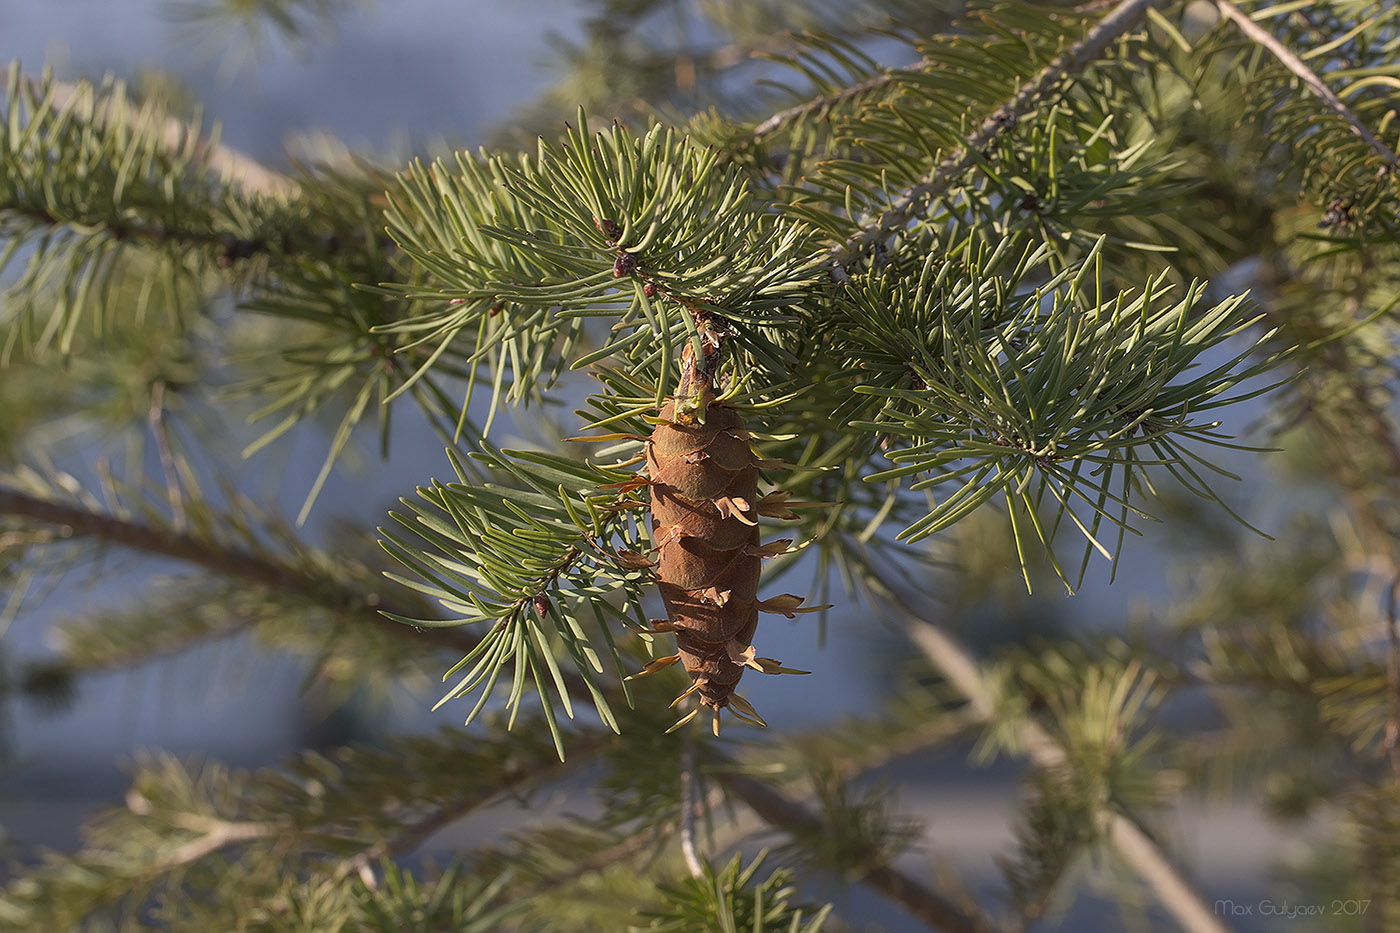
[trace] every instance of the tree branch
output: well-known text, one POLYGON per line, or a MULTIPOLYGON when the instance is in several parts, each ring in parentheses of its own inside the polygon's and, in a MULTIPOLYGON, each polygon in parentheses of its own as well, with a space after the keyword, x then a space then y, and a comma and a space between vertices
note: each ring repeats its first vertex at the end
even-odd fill
POLYGON ((1214 4, 1223 17, 1235 24, 1246 37, 1269 52, 1335 113, 1348 123, 1353 132, 1381 156, 1389 166, 1395 166, 1400 158, 1368 129, 1360 119, 1302 59, 1236 7, 1230 0, 1214 0, 1214 4))
POLYGON ((156 447, 166 487, 166 497, 171 509, 172 524, 175 531, 182 532, 187 531, 187 517, 185 513, 184 498, 179 479, 176 462, 170 442, 165 419, 164 396, 166 382, 158 378, 152 385, 150 406, 148 412, 148 422, 156 447))
POLYGON ((1400 619, 1397 615, 1397 599, 1400 595, 1400 576, 1392 577, 1387 593, 1387 643, 1388 647, 1386 673, 1387 685, 1387 721, 1381 745, 1382 750, 1388 757, 1393 777, 1400 781, 1400 619))
MULTIPOLYGON (((1115 810, 1102 806, 1096 815, 1107 836, 1122 857, 1152 890, 1163 907, 1174 916, 1184 929, 1196 933, 1222 933, 1227 929, 1217 918, 1203 895, 1195 889, 1165 853, 1136 823, 1115 810)), ((882 585, 880 594, 902 617, 906 633, 941 673, 966 699, 975 716, 988 722, 997 715, 994 697, 973 656, 946 631, 921 616, 888 586, 882 585)), ((1018 726, 1020 740, 1033 764, 1047 770, 1063 765, 1067 757, 1065 750, 1050 733, 1032 719, 1023 719, 1018 726)))
MULTIPOLYGON (((1366 367, 1342 340, 1327 343, 1312 372, 1327 372, 1340 381, 1341 391, 1326 403, 1319 397, 1327 390, 1313 377, 1314 391, 1304 412, 1327 441, 1321 448, 1326 451, 1348 512, 1362 536, 1368 561, 1359 569, 1371 577, 1384 577, 1387 582, 1386 612, 1382 624, 1387 634, 1386 690, 1387 716, 1378 751, 1388 759, 1392 775, 1400 779, 1400 621, 1397 617, 1397 601, 1400 597, 1400 556, 1395 515, 1388 505, 1394 501, 1395 479, 1400 476, 1400 444, 1386 400, 1374 398, 1361 376, 1366 367)), ((1348 312, 1353 321, 1361 319, 1361 291, 1368 279, 1368 268, 1365 264, 1353 279, 1357 293, 1349 297, 1348 312)))
MULTIPOLYGON (((617 737, 609 733, 593 732, 590 741, 576 742, 571 748, 573 755, 569 761, 559 760, 546 765, 532 764, 527 768, 512 770, 486 791, 470 793, 461 799, 445 803, 416 820, 403 824, 401 831, 389 838, 378 841, 358 853, 343 860, 333 873, 338 878, 357 873, 370 889, 376 886, 373 871, 374 863, 386 858, 411 854, 436 833, 470 814, 504 798, 520 795, 526 787, 541 784, 568 774, 582 763, 590 761, 614 743, 617 737)), ((647 842, 653 837, 646 835, 647 842)))
POLYGON ((153 868, 150 873, 156 875, 169 873, 215 853, 230 846, 274 837, 285 831, 285 827, 271 823, 241 822, 230 822, 218 820, 204 834, 180 846, 153 868))
POLYGON ((273 559, 182 533, 161 529, 74 506, 37 498, 14 489, 0 487, 0 515, 12 515, 58 527, 64 537, 90 538, 116 544, 134 550, 176 559, 224 575, 297 596, 419 642, 426 648, 470 652, 480 639, 469 633, 444 628, 417 630, 384 617, 381 610, 412 617, 416 612, 408 606, 391 606, 377 593, 362 591, 338 581, 321 577, 282 564, 273 559))
MULTIPOLYGON (((76 229, 88 233, 97 231, 116 241, 157 245, 169 244, 211 252, 219 266, 228 267, 257 256, 274 252, 308 254, 319 258, 349 252, 365 244, 359 230, 349 230, 300 239, 281 234, 275 239, 267 237, 245 237, 209 230, 200 230, 162 223, 138 223, 108 214, 91 213, 83 215, 60 214, 46 206, 32 203, 0 202, 0 214, 14 215, 44 227, 76 229)), ((388 251, 395 248, 392 240, 385 237, 376 241, 376 248, 388 251)))
POLYGON ((685 729, 681 737, 682 746, 681 763, 680 840, 683 855, 688 869, 693 878, 703 877, 703 866, 697 850, 695 834, 699 801, 697 797, 697 771, 695 741, 692 729, 685 729))
MULTIPOLYGON (((213 141, 202 135, 201 128, 174 117, 167 117, 160 121, 160 135, 167 147, 175 152, 184 149, 192 138, 196 139, 195 150, 198 160, 222 178, 250 193, 269 197, 290 198, 298 192, 300 186, 291 178, 269 169, 248 155, 213 141)), ((119 99, 114 95, 99 96, 98 89, 89 84, 55 81, 48 84, 55 110, 60 112, 76 98, 86 93, 94 94, 94 119, 100 122, 110 122, 129 111, 130 103, 123 97, 119 99)), ((45 84, 32 78, 27 81, 32 94, 37 93, 45 84)))
MULTIPOLYGON (((945 898, 889 865, 881 864, 870 869, 861 882, 889 898, 931 928, 956 933, 990 933, 992 927, 986 919, 945 898)), ((769 823, 795 833, 822 833, 826 824, 811 811, 761 782, 731 771, 715 770, 714 777, 725 789, 740 799, 759 816, 769 823)))
POLYGON ((786 125, 808 114, 835 107, 841 103, 882 88, 889 85, 900 71, 922 70, 925 66, 921 63, 914 63, 901 69, 892 69, 862 82, 843 89, 836 93, 815 98, 773 114, 755 127, 748 135, 749 142, 756 142, 786 125))
POLYGON ((850 263, 866 248, 907 226, 929 201, 947 192, 955 179, 975 166, 982 151, 1042 101, 1063 78, 1081 72, 1094 61, 1115 41, 1136 26, 1149 8, 1165 4, 1166 0, 1123 0, 1079 42, 1018 89, 1014 96, 986 119, 957 152, 946 158, 875 220, 829 252, 830 263, 839 267, 850 263))
MULTIPOLYGON (((301 243, 291 243, 286 236, 248 238, 215 231, 191 229, 168 223, 143 223, 116 216, 66 216, 34 203, 0 204, 0 212, 12 213, 44 226, 98 228, 117 240, 135 240, 154 244, 175 243, 213 250, 217 263, 227 266, 275 250, 333 254, 362 242, 364 234, 358 225, 301 243)), ((149 115, 154 136, 167 151, 183 154, 192 149, 195 170, 204 169, 223 183, 252 195, 286 201, 299 197, 303 183, 270 169, 252 157, 206 137, 198 125, 157 113, 149 115)), ((133 111, 146 115, 122 94, 84 82, 45 81, 30 77, 23 79, 34 96, 48 92, 53 112, 61 113, 80 98, 92 98, 92 123, 101 125, 130 120, 133 111)), ((379 249, 393 249, 393 241, 387 237, 376 238, 379 249)))

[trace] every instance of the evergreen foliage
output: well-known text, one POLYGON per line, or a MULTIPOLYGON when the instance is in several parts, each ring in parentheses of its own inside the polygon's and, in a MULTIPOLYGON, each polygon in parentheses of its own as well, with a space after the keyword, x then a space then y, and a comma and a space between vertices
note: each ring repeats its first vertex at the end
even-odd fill
MULTIPOLYGON (((1369 904, 1317 928, 1400 930, 1400 444, 1394 424, 1399 263, 1394 122, 1400 14, 1379 1, 917 4, 590 0, 584 37, 561 47, 560 85, 489 148, 396 164, 361 158, 299 165, 285 176, 242 157, 157 91, 143 96, 118 80, 66 82, 10 64, 0 133, 0 357, 7 404, 0 413, 0 612, 18 624, 83 569, 105 582, 153 557, 175 578, 56 624, 52 655, 2 658, 4 695, 61 711, 92 676, 249 635, 261 651, 295 657, 322 703, 383 702, 445 671, 441 707, 466 721, 463 729, 337 744, 255 772, 153 751, 135 759, 126 801, 92 818, 76 853, 21 853, 0 898, 2 929, 609 930, 809 931, 866 928, 836 884, 892 901, 910 924, 952 930, 1026 929, 1071 911, 1106 865, 1122 910, 1197 931, 1231 926, 1177 855, 1166 817, 1193 794, 1246 802, 1279 820, 1318 816, 1326 827, 1290 889, 1308 904, 1369 904), (788 539, 744 553, 769 559, 761 587, 811 571, 820 623, 888 640, 887 693, 877 711, 805 732, 677 729, 666 703, 685 688, 656 595, 647 440, 665 403, 678 420, 731 408, 772 492, 755 504, 713 495, 721 516, 762 515, 788 539), (972 746, 971 768, 1001 756, 1022 763, 1027 791, 995 888, 910 867, 921 829, 870 775, 903 756, 972 746), (435 474, 401 477, 403 497, 382 522, 307 531, 332 472, 362 454, 371 421, 384 457, 404 441, 390 414, 409 404, 448 449, 435 474), (1169 604, 1140 612, 1108 636, 1048 624, 1007 637, 1007 617, 1072 612, 1059 600, 1150 545, 1171 552, 1185 579, 1169 604), (294 522, 263 503, 234 464, 317 438, 321 469, 287 479, 303 502, 294 522), (436 863, 423 857, 435 835, 521 803, 536 812, 436 863), (504 447, 505 422, 535 417, 530 444, 504 447), (681 41, 648 41, 668 16, 686 25, 681 41), (1247 437, 1236 402, 1270 413, 1247 437)), ((198 0, 180 7, 188 29, 222 23, 314 53, 316 35, 352 11, 337 0, 198 0)), ((791 619, 804 599, 784 593, 756 604, 791 619)))

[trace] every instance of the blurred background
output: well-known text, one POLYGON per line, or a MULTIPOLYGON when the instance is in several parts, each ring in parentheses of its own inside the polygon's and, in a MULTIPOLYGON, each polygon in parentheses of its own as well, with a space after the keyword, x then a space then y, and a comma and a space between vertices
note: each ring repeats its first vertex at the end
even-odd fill
MULTIPOLYGON (((52 0, 9 4, 0 13, 0 52, 32 74, 49 67, 61 80, 115 74, 140 90, 159 88, 219 125, 221 141, 278 170, 287 168, 290 154, 320 159, 343 148, 392 165, 429 152, 519 138, 572 117, 575 99, 591 91, 616 103, 620 79, 605 73, 579 84, 580 65, 598 50, 600 4, 555 0, 511 4, 453 0, 301 4, 311 11, 281 30, 257 14, 244 21, 219 13, 259 4, 172 3, 167 0, 52 0)), ((26 861, 39 846, 75 849, 81 820, 95 808, 119 801, 126 786, 122 762, 147 747, 253 767, 274 764, 294 749, 459 721, 454 703, 430 714, 440 671, 424 671, 383 704, 364 701, 336 707, 304 689, 304 664, 235 639, 166 660, 81 680, 71 703, 54 710, 28 701, 8 704, 0 811, 8 856, 26 861)), ((979 649, 1065 630, 1124 633, 1163 623, 1168 593, 1197 584, 1203 556, 1263 554, 1267 542, 1213 510, 1182 501, 1180 514, 1126 546, 1113 583, 1106 560, 1092 566, 1081 592, 1071 597, 1045 572, 1033 597, 1025 595, 1015 554, 998 520, 970 520, 938 544, 950 570, 940 581, 943 617, 979 649)), ((837 593, 828 619, 765 623, 785 662, 820 676, 755 679, 748 693, 776 730, 811 729, 845 715, 872 710, 903 658, 881 623, 837 593)), ((880 773, 925 833, 900 864, 917 874, 945 859, 976 882, 992 879, 995 856, 1009 845, 1019 766, 968 767, 966 749, 903 760, 880 773)), ((1251 802, 1180 807, 1168 828, 1209 896, 1251 903, 1273 888, 1276 869, 1287 868, 1295 843, 1318 827, 1271 824, 1251 802)), ((392 460, 380 461, 372 439, 338 465, 307 523, 312 540, 325 541, 347 529, 370 536, 396 498, 448 470, 439 438, 405 406, 396 425, 392 460)), ((1266 456, 1240 452, 1231 462, 1249 478, 1220 488, 1241 515, 1267 533, 1286 536, 1328 501, 1325 486, 1308 478, 1306 459, 1286 450, 1266 456)), ((176 567, 115 554, 121 583, 93 584, 111 565, 73 572, 4 634, 4 651, 14 663, 43 657, 50 623, 135 596, 176 567)), ((306 425, 271 451, 242 462, 234 479, 255 501, 295 516, 324 455, 326 434, 306 425)), ((674 66, 660 77, 632 74, 632 81, 670 80, 678 108, 712 98, 762 109, 764 70, 727 68, 710 83, 674 66)), ((1290 437, 1266 422, 1267 397, 1225 410, 1225 429, 1250 441, 1288 448, 1290 437)), ((60 465, 79 474, 113 453, 102 437, 76 430, 60 465)), ((707 24, 675 17, 654 23, 659 50, 705 44, 707 24)), ((522 818, 505 810, 455 832, 487 832, 522 818)), ((535 412, 524 412, 498 436, 536 436, 535 412)), ((1275 920, 1237 918, 1239 929, 1278 929, 1275 920)), ((231 421, 230 450, 256 436, 231 421)), ((872 898, 869 919, 900 928, 872 898)), ((1091 897, 1066 924, 1094 917, 1091 897)), ((1187 724, 1198 714, 1186 704, 1174 714, 1187 724)), ((1220 289, 1247 284, 1248 269, 1220 289)), ((448 834, 432 844, 450 851, 448 834)))

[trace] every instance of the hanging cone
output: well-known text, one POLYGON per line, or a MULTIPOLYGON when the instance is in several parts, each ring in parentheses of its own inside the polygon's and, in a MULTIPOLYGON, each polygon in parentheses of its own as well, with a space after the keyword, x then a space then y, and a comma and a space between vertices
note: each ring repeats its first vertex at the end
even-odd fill
POLYGON ((791 509, 816 504, 790 501, 790 492, 758 497, 758 469, 784 466, 780 461, 762 461, 753 451, 738 412, 710 398, 699 399, 705 420, 677 416, 674 400, 664 406, 644 447, 649 477, 640 484, 617 484, 628 489, 649 486, 655 561, 634 552, 619 552, 620 561, 654 567, 669 620, 653 622, 653 631, 675 631, 677 657, 655 660, 634 677, 648 674, 680 659, 693 682, 672 706, 695 694, 699 704, 671 728, 675 729, 694 718, 703 707, 713 711, 712 728, 719 734, 719 711, 728 708, 738 717, 756 725, 767 725, 750 703, 734 692, 746 667, 765 673, 807 673, 755 655, 753 640, 760 610, 788 614, 822 608, 797 609, 803 599, 788 594, 760 602, 757 597, 761 561, 790 551, 791 538, 759 544, 758 516, 796 517, 791 509))

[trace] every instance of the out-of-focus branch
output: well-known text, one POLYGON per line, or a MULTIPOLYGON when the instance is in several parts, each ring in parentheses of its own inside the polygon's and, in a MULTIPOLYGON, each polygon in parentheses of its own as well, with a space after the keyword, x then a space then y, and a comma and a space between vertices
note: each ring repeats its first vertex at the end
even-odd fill
POLYGON ((888 71, 846 88, 836 93, 815 98, 773 114, 755 127, 748 136, 749 141, 758 141, 801 117, 825 110, 889 85, 900 70, 908 71, 922 68, 922 63, 913 63, 905 68, 888 71))
POLYGON ((1347 122, 1353 132, 1368 144, 1393 167, 1400 161, 1400 157, 1372 133, 1361 120, 1302 59, 1228 0, 1214 0, 1214 4, 1223 17, 1231 21, 1251 41, 1268 51, 1330 109, 1347 122))
POLYGON ((0 488, 0 514, 21 517, 56 527, 63 537, 96 539, 146 553, 175 559, 224 575, 295 595, 417 641, 426 647, 469 652, 479 640, 471 633, 450 629, 417 630, 384 617, 381 610, 411 617, 416 614, 414 608, 389 606, 379 594, 364 591, 334 580, 318 577, 264 556, 206 540, 189 534, 154 527, 75 506, 34 497, 14 489, 0 488))
POLYGON ((174 871, 231 846, 238 845, 274 837, 283 830, 275 824, 219 821, 212 821, 209 829, 202 835, 182 845, 173 852, 154 869, 153 874, 162 874, 174 871))
MULTIPOLYGON (((1222 933, 1227 929, 1216 916, 1201 893, 1195 889, 1169 857, 1133 820, 1111 809, 1102 808, 1096 816, 1113 846, 1155 894, 1160 904, 1187 930, 1196 933, 1222 933)), ((998 715, 993 694, 973 655, 942 628, 921 616, 888 586, 880 594, 902 618, 904 629, 914 643, 963 697, 976 717, 987 721, 998 715)), ((1066 763, 1066 751, 1058 741, 1038 723, 1028 718, 1018 724, 1019 739, 1033 765, 1051 770, 1066 763)))
POLYGON ((1387 754, 1393 775, 1400 779, 1400 618, 1397 614, 1397 599, 1400 595, 1400 576, 1392 578, 1387 597, 1387 628, 1388 650, 1387 669, 1388 717, 1381 748, 1387 754))
POLYGON ((180 484, 174 455, 169 439, 165 418, 164 398, 165 384, 164 380, 157 380, 152 386, 148 422, 157 450, 166 487, 166 497, 170 505, 173 528, 179 532, 185 531, 187 527, 183 493, 180 484))
POLYGON ((688 869, 692 877, 701 878, 704 872, 695 839, 696 826, 699 804, 696 783, 698 777, 695 744, 692 730, 684 730, 681 740, 683 744, 681 760, 681 794, 680 839, 683 855, 688 869))
MULTIPOLYGON (((873 866, 862 878, 860 882, 885 896, 931 928, 956 933, 989 933, 993 928, 986 918, 944 897, 888 864, 873 866)), ((726 770, 716 770, 713 774, 715 780, 771 825, 793 832, 804 833, 823 832, 825 824, 816 814, 760 781, 726 770)))
POLYGON ((615 742, 616 736, 598 731, 571 746, 571 756, 568 761, 559 761, 543 767, 534 762, 528 769, 514 769, 497 783, 483 792, 467 794, 461 798, 448 801, 412 821, 405 822, 396 833, 371 845, 340 863, 335 872, 336 878, 355 874, 371 889, 378 887, 373 866, 383 859, 409 854, 415 851, 434 835, 457 821, 498 801, 523 792, 526 788, 547 783, 577 771, 580 765, 590 762, 615 742))
MULTIPOLYGON (((199 159, 208 169, 227 181, 250 193, 272 197, 292 197, 300 188, 291 178, 269 169, 252 157, 202 136, 198 127, 173 117, 166 117, 159 127, 164 143, 173 151, 185 148, 191 138, 197 137, 196 152, 199 159)), ((82 93, 98 93, 88 85, 57 81, 50 84, 55 109, 61 110, 82 93)), ((131 105, 125 100, 117 100, 110 97, 99 101, 93 117, 101 121, 108 121, 116 114, 128 111, 131 105)), ((38 82, 30 78, 31 89, 37 87, 38 82)))
MULTIPOLYGON (((1318 377, 1337 380, 1340 390, 1330 403, 1308 404, 1304 410, 1309 421, 1328 441, 1320 447, 1326 451, 1346 508, 1362 539, 1365 556, 1363 573, 1387 581, 1389 596, 1382 624, 1387 632, 1387 720, 1379 751, 1389 758, 1393 775, 1400 776, 1400 623, 1397 619, 1397 589, 1400 585, 1400 546, 1393 509, 1396 482, 1400 475, 1400 443, 1385 399, 1377 399, 1362 377, 1365 368, 1340 340, 1327 343, 1311 367, 1318 377)), ((1354 320, 1361 316, 1362 300, 1359 293, 1349 297, 1347 311, 1354 320)), ((1368 276, 1356 276, 1358 293, 1368 276)))

